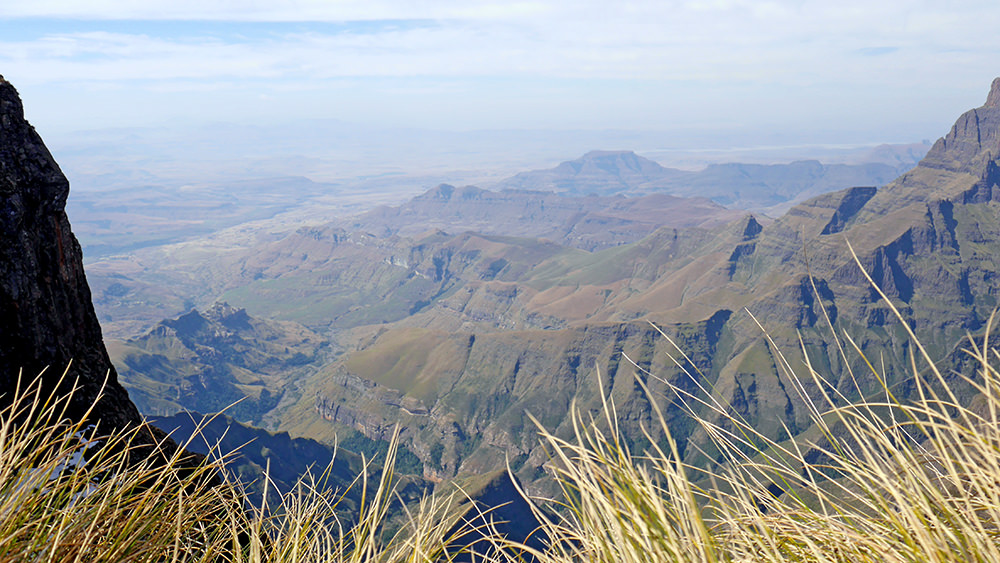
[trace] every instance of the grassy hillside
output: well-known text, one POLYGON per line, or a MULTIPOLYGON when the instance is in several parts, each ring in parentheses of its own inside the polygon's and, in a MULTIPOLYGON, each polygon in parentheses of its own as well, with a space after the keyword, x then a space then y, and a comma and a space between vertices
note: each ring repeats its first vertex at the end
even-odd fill
MULTIPOLYGON (((517 480, 471 479, 426 499, 400 522, 389 525, 394 482, 388 471, 364 489, 356 521, 337 520, 336 509, 345 498, 306 483, 281 497, 279 508, 246 510, 239 484, 206 485, 211 467, 181 470, 179 457, 147 463, 129 453, 129 434, 114 435, 102 446, 88 437, 91 431, 61 418, 66 398, 40 398, 30 386, 0 413, 0 433, 6 442, 0 456, 0 550, 12 560, 308 562, 440 561, 639 562, 840 561, 943 562, 994 561, 1000 558, 1000 501, 996 486, 1000 470, 1000 355, 989 336, 997 321, 989 318, 984 333, 963 343, 961 372, 946 372, 920 342, 891 298, 875 288, 908 340, 911 370, 905 376, 915 399, 899 400, 875 358, 863 356, 846 336, 837 340, 843 362, 867 361, 883 389, 863 402, 845 403, 819 366, 789 363, 779 349, 770 358, 791 384, 790 392, 807 397, 810 384, 822 391, 808 400, 813 433, 790 440, 774 440, 712 393, 669 387, 680 408, 719 451, 719 464, 706 468, 685 463, 664 411, 654 410, 645 445, 638 447, 622 435, 620 401, 600 393, 596 412, 571 406, 572 428, 565 439, 536 423, 550 460, 546 465, 562 491, 556 500, 517 498, 539 526, 528 534, 516 526, 490 525, 490 512, 481 518, 473 504, 462 505, 463 491, 486 498, 494 491, 519 496, 517 480), (972 389, 972 401, 958 400, 958 388, 972 389), (699 416, 706 408, 718 417, 699 416)), ((390 446, 385 465, 392 466, 396 448, 390 446)), ((647 394, 652 393, 641 378, 632 380, 647 394)))

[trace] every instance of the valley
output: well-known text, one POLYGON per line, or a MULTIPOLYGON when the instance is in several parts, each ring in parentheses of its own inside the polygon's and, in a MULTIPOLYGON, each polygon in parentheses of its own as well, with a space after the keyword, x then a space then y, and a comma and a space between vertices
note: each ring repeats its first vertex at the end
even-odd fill
MULTIPOLYGON (((495 189, 440 185, 401 203, 303 225, 264 220, 231 226, 205 236, 97 259, 87 264, 96 304, 124 383, 145 408, 165 414, 173 408, 211 411, 242 399, 230 414, 241 420, 331 444, 348 437, 383 443, 397 424, 420 477, 437 482, 509 466, 532 493, 552 493, 534 421, 559 434, 570 432, 569 405, 597 411, 603 394, 615 400, 624 436, 642 449, 654 410, 640 380, 659 402, 688 462, 713 463, 711 443, 680 409, 670 408, 678 393, 710 394, 773 440, 809 431, 808 395, 797 394, 774 354, 822 366, 836 375, 831 383, 847 400, 878 392, 881 383, 865 374, 862 356, 846 366, 835 352, 830 330, 849 336, 865 354, 878 352, 891 371, 906 366, 909 345, 852 261, 848 241, 874 279, 896 300, 938 354, 947 356, 966 331, 977 331, 997 302, 995 212, 987 135, 980 130, 976 146, 958 125, 913 170, 902 174, 886 164, 828 166, 804 161, 785 165, 717 165, 698 172, 671 171, 629 152, 597 151, 553 169, 515 175, 495 189), (764 212, 783 206, 789 211, 771 216, 764 212), (768 340, 750 314, 762 320, 768 340)), ((1000 111, 989 104, 974 111, 985 127, 1000 111)))

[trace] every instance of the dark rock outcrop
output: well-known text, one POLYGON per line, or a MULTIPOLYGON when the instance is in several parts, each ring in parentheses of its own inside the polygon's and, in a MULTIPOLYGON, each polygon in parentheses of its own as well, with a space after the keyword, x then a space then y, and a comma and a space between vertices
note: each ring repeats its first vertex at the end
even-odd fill
POLYGON ((64 210, 69 189, 68 181, 34 129, 24 118, 21 100, 13 86, 0 76, 0 241, 0 387, 8 401, 21 372, 27 381, 47 368, 43 376, 43 390, 54 390, 65 369, 70 366, 63 389, 76 382, 80 388, 75 394, 67 416, 80 418, 102 390, 103 394, 91 417, 105 429, 140 422, 140 415, 120 385, 103 343, 101 329, 93 308, 90 291, 85 277, 80 246, 72 233, 64 210))
POLYGON ((855 187, 842 192, 843 196, 839 205, 833 215, 829 223, 823 229, 820 234, 832 234, 841 232, 848 221, 877 193, 877 187, 855 187))

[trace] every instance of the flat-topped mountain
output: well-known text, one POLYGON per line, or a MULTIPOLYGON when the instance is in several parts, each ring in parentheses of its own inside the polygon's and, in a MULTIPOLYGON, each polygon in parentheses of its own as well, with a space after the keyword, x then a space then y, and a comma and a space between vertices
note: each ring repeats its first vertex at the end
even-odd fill
POLYGON ((900 167, 878 162, 862 164, 823 164, 812 159, 783 164, 713 164, 700 171, 669 169, 629 151, 593 151, 576 160, 564 162, 552 169, 523 172, 499 183, 495 189, 543 190, 566 194, 623 195, 633 196, 659 193, 682 197, 703 197, 730 208, 780 215, 793 204, 825 192, 855 186, 883 186, 910 167, 907 163, 900 167))
POLYGON ((506 189, 540 190, 581 195, 593 194, 598 195, 610 195, 628 193, 648 193, 651 187, 662 181, 679 175, 681 171, 665 168, 653 161, 637 155, 632 151, 598 151, 590 151, 577 160, 563 162, 551 169, 522 172, 502 182, 499 187, 506 189))

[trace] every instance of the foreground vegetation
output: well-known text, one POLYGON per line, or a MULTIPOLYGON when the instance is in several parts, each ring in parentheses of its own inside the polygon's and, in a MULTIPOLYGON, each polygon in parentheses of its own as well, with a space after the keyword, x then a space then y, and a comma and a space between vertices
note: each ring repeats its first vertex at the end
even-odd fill
MULTIPOLYGON (((676 403, 689 410, 722 454, 709 469, 685 466, 665 424, 648 430, 649 451, 632 452, 617 430, 614 402, 605 398, 603 413, 575 413, 575 434, 569 439, 540 430, 552 458, 549 465, 563 490, 562 501, 534 500, 547 549, 520 546, 483 527, 487 540, 476 545, 492 560, 585 561, 879 561, 1000 561, 1000 358, 987 333, 967 340, 966 352, 974 368, 965 374, 939 369, 911 332, 913 392, 903 401, 885 384, 882 395, 852 404, 807 362, 798 366, 778 355, 784 378, 810 405, 814 427, 810 440, 776 442, 759 433, 707 390, 696 397, 677 390, 676 403), (978 397, 961 405, 953 391, 956 385, 973 386, 978 397)), ((12 395, 0 421, 0 561, 230 561, 234 562, 443 561, 470 557, 459 547, 448 547, 461 535, 458 496, 433 497, 405 512, 405 522, 392 534, 382 528, 394 500, 391 471, 371 480, 362 474, 353 486, 364 488, 363 511, 355 522, 337 521, 334 509, 343 492, 326 490, 320 474, 284 497, 280 507, 245 507, 237 483, 211 484, 222 466, 218 461, 191 468, 179 452, 159 461, 135 440, 148 429, 116 434, 100 444, 89 438, 100 431, 63 420, 66 398, 42 397, 30 383, 12 395)), ((834 335, 843 355, 861 353, 847 335, 834 335)), ((875 361, 870 372, 884 382, 875 361)), ((639 373, 638 384, 656 375, 639 373)))

